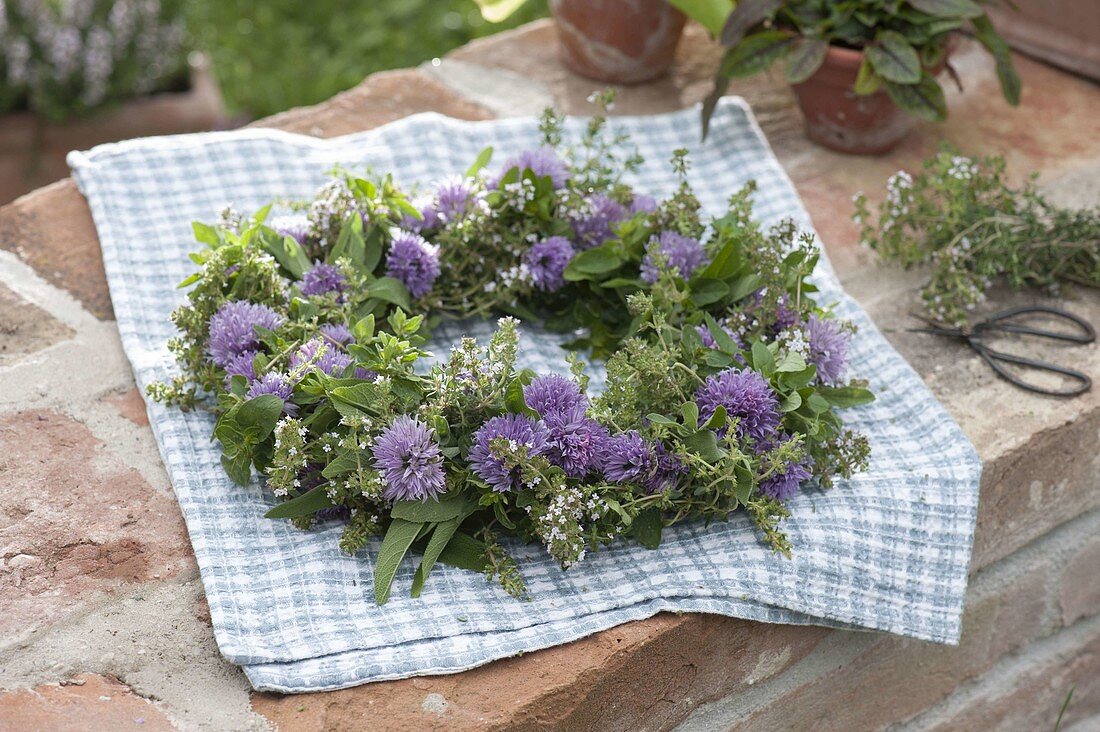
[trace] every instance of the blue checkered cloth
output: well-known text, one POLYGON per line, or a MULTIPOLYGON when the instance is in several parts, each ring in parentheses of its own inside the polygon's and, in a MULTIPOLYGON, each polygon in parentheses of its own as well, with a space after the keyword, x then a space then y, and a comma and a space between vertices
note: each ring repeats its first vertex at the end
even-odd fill
MULTIPOLYGON (((414 563, 404 563, 387 606, 377 607, 371 592, 378 541, 355 556, 344 556, 336 545, 342 526, 333 522, 306 533, 262 515, 274 503, 258 482, 241 489, 221 469, 210 415, 149 404, 150 419, 194 546, 220 650, 243 669, 256 689, 295 693, 340 688, 373 681, 462 671, 496 659, 559 644, 662 611, 706 612, 770 622, 866 628, 948 643, 958 640, 976 510, 981 463, 965 435, 855 302, 844 293, 826 260, 815 275, 823 301, 860 326, 851 348, 851 374, 869 379, 878 401, 843 413, 845 423, 871 437, 872 468, 828 491, 805 490, 789 504, 793 516, 783 524, 796 549, 791 560, 765 549, 747 518, 736 514, 726 523, 681 525, 668 530, 658 551, 619 543, 595 553, 566 574, 539 547, 514 545, 532 600, 516 601, 478 574, 438 565, 420 600, 408 597, 414 563)), ((409 186, 463 171, 482 148, 492 144, 498 161, 538 143, 537 124, 530 119, 467 123, 425 113, 361 134, 326 140, 261 129, 127 141, 69 155, 70 164, 95 218, 121 339, 141 388, 177 373, 164 344, 175 334, 168 315, 185 298, 176 285, 193 271, 191 221, 212 219, 225 204, 250 212, 275 199, 308 199, 335 164, 391 172, 409 186)), ((677 185, 667 162, 672 149, 691 150, 690 180, 706 212, 722 212, 729 195, 752 178, 759 182, 755 213, 766 224, 791 216, 807 231, 811 221, 744 102, 727 98, 718 109, 707 144, 699 144, 698 111, 612 120, 630 135, 647 161, 631 182, 641 191, 667 196, 677 185)), ((534 369, 566 371, 559 339, 529 326, 520 360, 534 369)), ((487 337, 490 324, 472 323, 438 330, 440 351, 464 333, 487 337)), ((569 120, 566 130, 578 134, 584 120, 569 120)))

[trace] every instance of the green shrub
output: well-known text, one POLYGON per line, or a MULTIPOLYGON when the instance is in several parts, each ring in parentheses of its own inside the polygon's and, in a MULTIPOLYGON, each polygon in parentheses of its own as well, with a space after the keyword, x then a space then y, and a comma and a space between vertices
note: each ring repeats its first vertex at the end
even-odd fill
MULTIPOLYGON (((231 112, 259 118, 291 107, 316 103, 352 86, 374 71, 415 65, 443 54, 475 37, 499 31, 503 26, 485 24, 473 0, 390 0, 350 3, 343 0, 268 0, 259 3, 240 0, 191 0, 187 5, 187 19, 195 44, 213 57, 214 67, 231 112)), ((517 14, 503 27, 511 27, 545 14, 545 6, 539 2, 517 14)))

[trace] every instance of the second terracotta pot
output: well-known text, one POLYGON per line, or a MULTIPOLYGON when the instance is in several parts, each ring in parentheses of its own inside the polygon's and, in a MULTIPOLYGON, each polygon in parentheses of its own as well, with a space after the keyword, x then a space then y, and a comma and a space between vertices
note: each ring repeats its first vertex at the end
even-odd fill
POLYGON ((574 72, 599 81, 624 84, 646 82, 669 71, 686 19, 684 15, 663 0, 548 0, 558 28, 560 55, 564 64, 574 72))
POLYGON ((895 148, 912 128, 913 118, 896 105, 883 89, 869 95, 856 95, 854 85, 862 58, 862 51, 830 46, 824 62, 818 71, 806 81, 793 87, 806 121, 807 134, 813 140, 831 149, 846 153, 865 154, 883 153, 895 148))

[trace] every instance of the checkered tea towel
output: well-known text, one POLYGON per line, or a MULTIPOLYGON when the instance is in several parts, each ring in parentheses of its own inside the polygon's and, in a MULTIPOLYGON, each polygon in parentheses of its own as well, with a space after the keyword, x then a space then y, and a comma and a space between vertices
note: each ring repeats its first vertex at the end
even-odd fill
MULTIPOLYGON (((859 326, 850 357, 851 374, 870 380, 878 401, 843 413, 844 422, 871 437, 872 468, 828 491, 805 490, 789 504, 793 516, 783 524, 796 549, 790 561, 763 547, 746 517, 735 514, 728 523, 680 525, 666 531, 658 551, 620 543, 589 555, 579 567, 563 573, 539 546, 515 546, 532 600, 517 601, 476 573, 439 565, 419 600, 409 597, 413 563, 402 566, 388 604, 379 608, 371 596, 377 541, 355 556, 344 556, 336 545, 341 526, 329 523, 307 533, 262 515, 274 503, 258 483, 241 489, 221 469, 210 415, 149 404, 150 421, 187 524, 209 603, 216 639, 225 657, 242 666, 256 689, 295 692, 340 688, 372 681, 461 671, 500 658, 562 643, 662 611, 717 613, 768 622, 868 628, 948 643, 958 639, 975 519, 981 463, 965 435, 855 302, 845 294, 824 258, 816 274, 822 301, 859 326)), ((175 373, 165 344, 174 333, 168 314, 184 299, 176 285, 193 271, 191 221, 211 221, 225 204, 250 212, 275 199, 308 199, 334 165, 391 172, 404 185, 425 184, 465 169, 483 147, 494 146, 496 162, 539 143, 535 119, 467 123, 424 113, 364 133, 326 140, 262 129, 133 140, 71 154, 69 161, 95 219, 121 338, 141 388, 175 373)), ((667 196, 677 184, 668 164, 672 149, 690 149, 690 180, 706 212, 723 212, 729 195, 751 179, 759 183, 754 215, 767 224, 790 216, 807 231, 812 224, 743 100, 726 99, 716 112, 708 141, 700 145, 698 110, 646 117, 613 117, 613 125, 629 134, 646 161, 631 181, 639 191, 667 196)), ((521 361, 536 369, 566 371, 559 339, 528 326, 521 361)), ((439 350, 464 333, 487 336, 489 323, 470 323, 437 331, 439 350)), ((576 135, 585 121, 573 119, 566 130, 576 135)))

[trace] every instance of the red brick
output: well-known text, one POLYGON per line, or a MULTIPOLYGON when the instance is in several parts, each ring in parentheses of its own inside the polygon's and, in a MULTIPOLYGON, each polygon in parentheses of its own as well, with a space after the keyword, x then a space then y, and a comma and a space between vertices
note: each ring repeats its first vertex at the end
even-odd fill
POLYGON ((700 702, 741 691, 789 667, 810 652, 827 632, 821 629, 759 624, 715 616, 662 614, 648 620, 630 623, 569 644, 498 662, 457 675, 378 683, 336 692, 281 697, 269 694, 255 694, 252 707, 275 723, 282 732, 313 729, 348 730, 375 727, 390 729, 598 729, 629 730, 671 727, 700 702), (428 710, 443 707, 442 712, 424 710, 428 694, 440 695, 429 700, 428 710))
POLYGON ((100 319, 111 319, 113 315, 99 245, 91 215, 86 202, 70 177, 33 192, 0 209, 0 248, 11 250, 47 281, 73 295, 87 310, 100 319))
POLYGON ((146 699, 137 695, 116 679, 94 674, 82 674, 63 684, 46 684, 30 689, 14 691, 0 691, 0 732, 28 732, 34 730, 57 732, 70 732, 140 730, 144 732, 167 732, 173 729, 173 725, 159 708, 146 699))
POLYGON ((1061 584, 1060 601, 1063 623, 1068 626, 1081 619, 1100 612, 1100 543, 1083 548, 1069 563, 1064 573, 1061 584))
POLYGON ((148 416, 144 399, 135 386, 125 391, 112 393, 105 396, 101 399, 116 409, 120 415, 139 426, 149 426, 148 416))
POLYGON ((1061 729, 1095 730, 1100 719, 1100 631, 1093 631, 1092 636, 1082 640, 1075 637, 1062 651, 1039 658, 1029 656, 1027 665, 1005 687, 980 693, 968 703, 951 713, 950 719, 926 728, 928 732, 956 732, 964 730, 981 730, 989 732, 1016 732, 1022 730, 1053 730, 1061 707, 1072 689, 1072 696, 1062 720, 1061 729))
POLYGON ((0 635, 39 629, 79 608, 82 602, 127 583, 167 577, 193 565, 192 554, 176 501, 158 493, 136 472, 111 455, 84 425, 56 412, 23 412, 0 419, 0 533, 0 635))
POLYGON ((0 367, 14 364, 23 356, 35 352, 72 336, 72 330, 35 305, 26 301, 0 283, 0 367))

